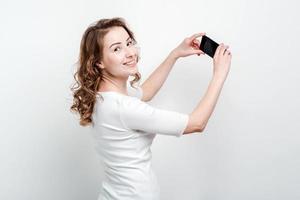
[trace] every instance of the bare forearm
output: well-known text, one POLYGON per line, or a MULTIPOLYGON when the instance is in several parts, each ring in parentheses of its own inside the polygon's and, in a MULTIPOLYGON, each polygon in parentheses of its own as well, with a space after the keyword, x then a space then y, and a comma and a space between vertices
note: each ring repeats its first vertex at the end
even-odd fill
POLYGON ((148 99, 152 99, 162 86, 167 78, 171 70, 178 58, 171 52, 163 62, 161 63, 142 85, 144 91, 148 91, 147 92, 148 99))
POLYGON ((224 83, 226 78, 224 77, 213 76, 212 80, 210 82, 207 90, 204 96, 199 103, 195 109, 191 114, 197 121, 197 123, 200 127, 202 131, 205 127, 215 107, 220 94, 224 83))

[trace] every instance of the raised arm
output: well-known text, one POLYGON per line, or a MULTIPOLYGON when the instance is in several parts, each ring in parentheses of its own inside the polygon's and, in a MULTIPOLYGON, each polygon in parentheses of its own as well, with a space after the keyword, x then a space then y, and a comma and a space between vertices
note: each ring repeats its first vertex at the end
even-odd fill
POLYGON ((142 101, 150 101, 156 94, 162 86, 165 81, 167 78, 173 66, 179 57, 184 57, 196 54, 201 55, 199 54, 204 54, 199 48, 199 41, 195 38, 205 35, 205 33, 198 33, 186 38, 174 49, 171 52, 167 57, 155 70, 149 77, 141 86, 143 93, 142 101))
POLYGON ((220 44, 215 53, 214 58, 214 73, 207 90, 204 96, 194 110, 189 116, 189 121, 184 133, 185 134, 196 132, 203 132, 214 109, 224 83, 227 77, 227 75, 230 69, 231 61, 232 54, 227 50, 228 46, 224 46, 223 44, 220 44))
POLYGON ((150 101, 156 94, 162 86, 165 81, 167 78, 171 70, 177 59, 177 57, 171 52, 167 57, 155 70, 141 86, 143 93, 142 101, 150 101))

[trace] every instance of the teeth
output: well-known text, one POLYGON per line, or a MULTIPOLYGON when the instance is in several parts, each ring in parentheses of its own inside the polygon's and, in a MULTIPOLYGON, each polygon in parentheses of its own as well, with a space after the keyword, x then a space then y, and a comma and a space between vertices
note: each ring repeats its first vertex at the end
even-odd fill
POLYGON ((131 65, 135 63, 134 61, 130 61, 132 62, 125 63, 125 65, 131 65))

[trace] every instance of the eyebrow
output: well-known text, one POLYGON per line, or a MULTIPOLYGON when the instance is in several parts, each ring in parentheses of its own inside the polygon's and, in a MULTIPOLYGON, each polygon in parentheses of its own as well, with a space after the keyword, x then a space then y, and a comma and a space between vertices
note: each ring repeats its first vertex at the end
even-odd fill
MULTIPOLYGON (((114 43, 111 45, 110 45, 109 49, 110 48, 114 45, 119 44, 121 44, 121 42, 116 42, 118 43, 114 43)), ((131 39, 131 37, 127 37, 129 38, 125 41, 129 41, 127 40, 131 39)))

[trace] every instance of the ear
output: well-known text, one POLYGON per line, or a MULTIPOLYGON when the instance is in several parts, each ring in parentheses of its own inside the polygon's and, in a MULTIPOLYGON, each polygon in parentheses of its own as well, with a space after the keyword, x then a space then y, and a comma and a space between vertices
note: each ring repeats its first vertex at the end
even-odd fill
POLYGON ((98 61, 96 64, 99 68, 104 69, 104 67, 101 62, 99 63, 98 61))

